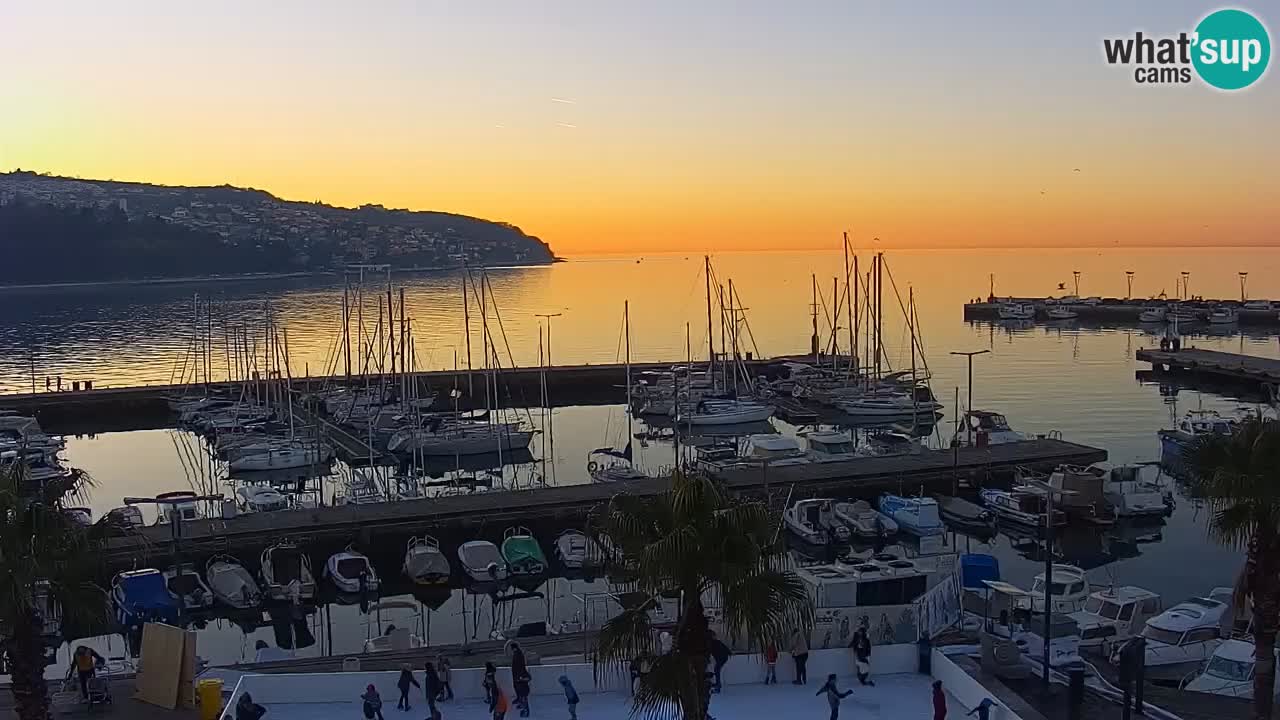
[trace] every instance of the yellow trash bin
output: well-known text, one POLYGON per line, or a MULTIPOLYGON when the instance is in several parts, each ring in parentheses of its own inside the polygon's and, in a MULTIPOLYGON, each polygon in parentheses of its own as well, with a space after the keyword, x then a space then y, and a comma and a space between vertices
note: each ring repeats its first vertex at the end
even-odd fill
POLYGON ((199 715, 201 720, 217 720, 222 709, 222 697, 223 681, 219 679, 206 679, 198 682, 196 688, 199 707, 199 715))

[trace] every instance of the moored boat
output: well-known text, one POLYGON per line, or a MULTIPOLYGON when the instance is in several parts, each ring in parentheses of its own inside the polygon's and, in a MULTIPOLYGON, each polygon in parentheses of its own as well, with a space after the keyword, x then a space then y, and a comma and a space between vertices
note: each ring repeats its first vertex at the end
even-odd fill
POLYGON ((367 556, 355 550, 351 545, 343 550, 330 556, 325 564, 325 574, 339 591, 348 593, 376 592, 381 584, 378 576, 367 556))
POLYGON ((299 600, 309 600, 315 596, 316 584, 311 568, 310 558, 291 542, 281 542, 266 548, 260 557, 260 569, 264 594, 268 599, 276 601, 299 600))
POLYGON ((457 553, 461 564, 465 572, 475 581, 484 582, 505 581, 508 577, 508 570, 506 564, 497 546, 492 542, 481 540, 473 540, 462 544, 458 549, 457 553))
POLYGON ((501 551, 509 572, 513 576, 532 576, 544 574, 548 568, 545 556, 538 541, 527 528, 517 526, 505 530, 501 551))
POLYGON ((899 528, 896 522, 891 518, 878 511, 863 499, 851 502, 836 502, 833 506, 834 516, 850 528, 853 535, 865 539, 877 539, 889 537, 897 533, 899 528))
POLYGON ((251 575, 236 558, 227 555, 218 555, 211 558, 206 565, 206 573, 208 584, 215 599, 220 602, 234 609, 250 609, 258 607, 262 600, 262 593, 251 575))
POLYGON ((783 512, 783 522, 786 528, 802 540, 813 545, 826 545, 831 542, 849 541, 850 529, 838 519, 834 511, 834 501, 829 498, 811 498, 797 501, 783 512))
POLYGON ((879 511, 895 521, 902 531, 919 536, 941 535, 945 529, 940 517, 937 502, 931 498, 921 497, 905 497, 886 493, 880 496, 877 507, 879 511))
POLYGON ((447 557, 440 549, 438 540, 430 536, 411 537, 407 545, 402 566, 403 573, 417 584, 428 585, 443 584, 448 582, 451 572, 447 557))

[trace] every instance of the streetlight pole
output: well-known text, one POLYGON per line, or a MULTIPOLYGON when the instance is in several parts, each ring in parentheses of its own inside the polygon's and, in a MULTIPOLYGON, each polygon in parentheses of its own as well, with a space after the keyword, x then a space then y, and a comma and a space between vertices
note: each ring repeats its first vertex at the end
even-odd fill
MULTIPOLYGON (((989 353, 989 349, 974 351, 951 351, 950 355, 963 356, 967 357, 968 371, 968 397, 967 402, 969 411, 973 411, 973 356, 989 353)), ((968 440, 971 440, 971 429, 966 422, 966 435, 968 440)))
POLYGON ((1074 293, 1078 298, 1079 294, 1079 283, 1081 272, 1076 269, 1073 273, 1073 285, 1074 293))
POLYGON ((1126 299, 1132 299, 1132 284, 1135 271, 1126 271, 1127 288, 1127 292, 1126 299))
POLYGON ((1191 273, 1188 271, 1182 271, 1181 275, 1183 282, 1183 291, 1185 300, 1190 300, 1191 298, 1189 287, 1189 280, 1191 273))
POLYGON ((1248 271, 1242 271, 1238 273, 1240 279, 1241 295, 1241 302, 1242 304, 1246 302, 1246 290, 1248 271))

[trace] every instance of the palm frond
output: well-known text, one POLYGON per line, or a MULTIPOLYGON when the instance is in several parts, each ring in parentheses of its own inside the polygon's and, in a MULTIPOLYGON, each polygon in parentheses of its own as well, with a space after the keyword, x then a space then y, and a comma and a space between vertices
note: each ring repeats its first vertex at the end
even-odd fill
POLYGON ((701 707, 706 658, 672 653, 654 657, 633 698, 632 715, 653 720, 668 720, 674 717, 695 718, 687 709, 701 707))
POLYGON ((724 620, 731 638, 735 641, 744 637, 762 643, 771 641, 781 643, 798 631, 807 634, 812 628, 814 620, 813 604, 802 581, 794 573, 763 570, 742 578, 734 584, 721 586, 724 620))

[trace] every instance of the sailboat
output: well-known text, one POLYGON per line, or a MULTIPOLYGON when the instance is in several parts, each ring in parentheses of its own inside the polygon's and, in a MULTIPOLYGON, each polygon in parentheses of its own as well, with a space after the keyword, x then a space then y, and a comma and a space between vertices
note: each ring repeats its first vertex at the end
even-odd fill
POLYGON ((633 461, 632 426, 632 411, 630 395, 632 385, 631 376, 629 310, 629 301, 624 301, 625 374, 624 395, 624 409, 627 419, 627 444, 621 452, 610 447, 597 448, 588 454, 587 471, 595 482, 613 482, 648 478, 647 474, 635 466, 633 461))

